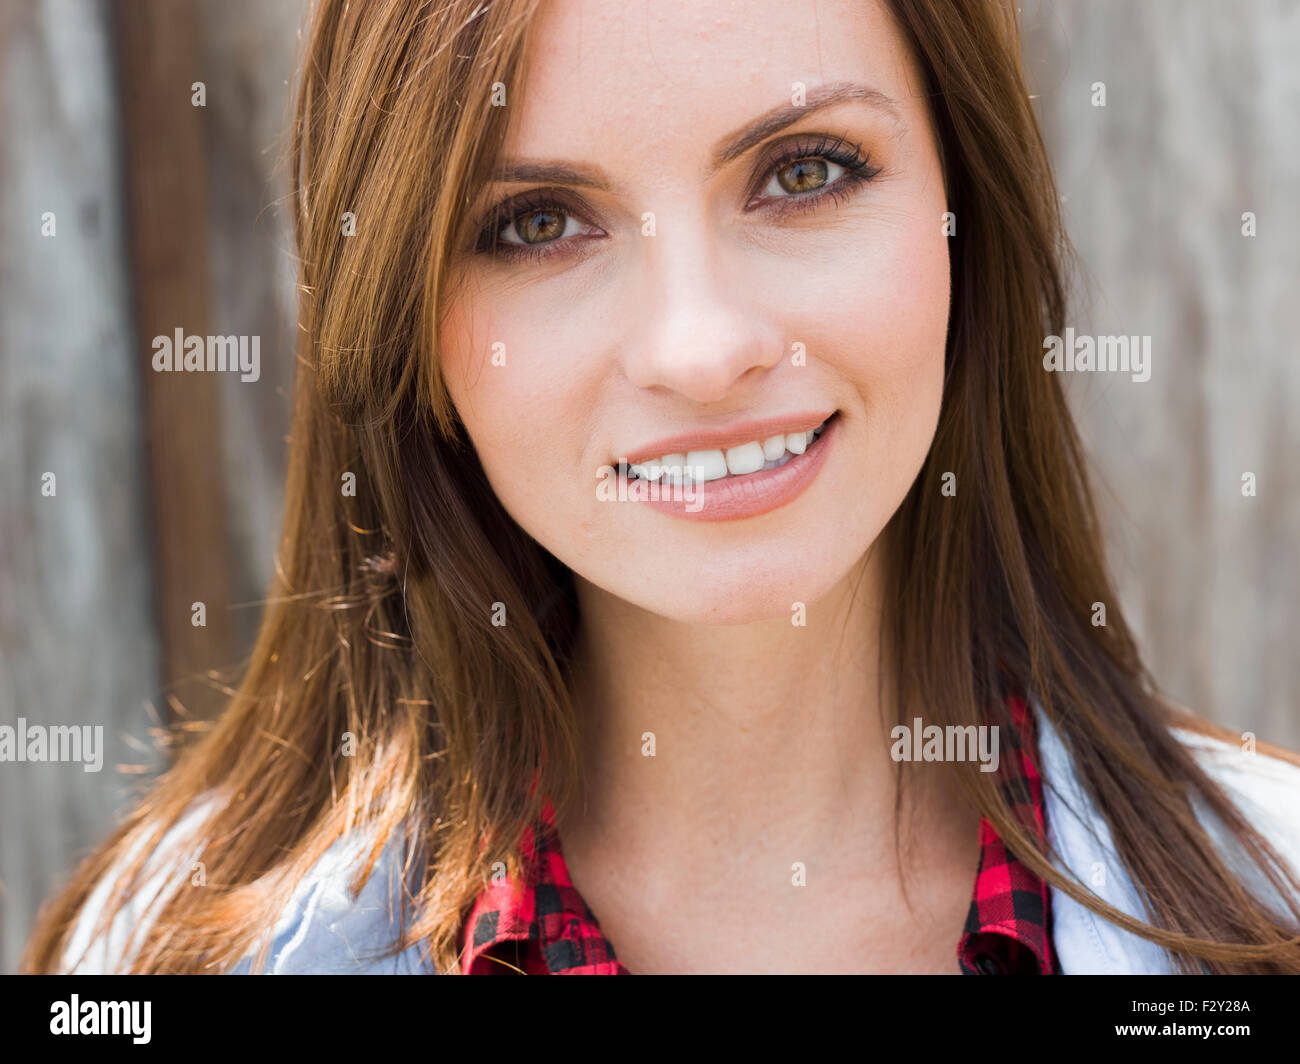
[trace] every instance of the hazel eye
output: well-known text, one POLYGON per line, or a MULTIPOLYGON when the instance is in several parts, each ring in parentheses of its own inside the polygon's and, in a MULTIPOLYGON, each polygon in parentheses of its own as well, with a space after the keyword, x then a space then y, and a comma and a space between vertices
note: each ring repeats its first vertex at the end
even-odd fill
POLYGON ((576 235, 582 228, 573 216, 552 208, 530 209, 514 216, 498 235, 498 242, 520 246, 534 246, 553 242, 568 236, 576 235))
POLYGON ((588 213, 583 207, 573 205, 567 196, 553 189, 541 189, 498 205, 480 225, 473 247, 476 253, 495 255, 507 260, 538 261, 548 256, 579 248, 590 238, 599 238, 605 235, 599 227, 586 221, 588 213))
POLYGON ((771 179, 761 192, 762 196, 781 197, 785 193, 796 195, 811 192, 835 183, 848 171, 841 165, 826 158, 804 157, 786 163, 776 168, 771 179))

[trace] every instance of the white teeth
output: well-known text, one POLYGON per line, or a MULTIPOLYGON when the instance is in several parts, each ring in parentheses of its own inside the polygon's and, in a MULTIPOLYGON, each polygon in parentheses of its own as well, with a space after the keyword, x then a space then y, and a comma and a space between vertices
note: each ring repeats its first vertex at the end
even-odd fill
POLYGON ((683 482, 685 478, 684 468, 686 464, 686 455, 682 453, 675 453, 661 457, 657 464, 670 484, 683 482))
POLYGON ((629 466, 629 477, 653 481, 661 479, 670 484, 682 483, 685 478, 700 482, 720 479, 729 475, 739 476, 780 467, 795 456, 801 455, 826 426, 825 422, 814 430, 775 436, 730 448, 693 451, 685 454, 677 453, 629 466))
POLYGON ((697 481, 705 482, 722 478, 728 475, 727 463, 721 450, 689 451, 686 456, 686 464, 690 469, 691 476, 697 481))
POLYGON ((729 473, 733 475, 740 475, 756 472, 762 468, 766 459, 763 444, 752 442, 726 450, 726 466, 729 473))

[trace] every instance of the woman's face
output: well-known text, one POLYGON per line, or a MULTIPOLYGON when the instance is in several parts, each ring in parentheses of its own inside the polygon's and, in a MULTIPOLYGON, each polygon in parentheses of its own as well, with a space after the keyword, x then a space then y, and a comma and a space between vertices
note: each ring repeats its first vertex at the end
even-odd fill
POLYGON ((470 212, 474 224, 503 204, 498 221, 471 231, 455 270, 462 282, 444 309, 440 351, 447 386, 498 498, 522 528, 584 580, 646 610, 676 620, 736 623, 789 614, 794 602, 814 602, 851 573, 903 500, 930 447, 940 407, 950 297, 944 182, 919 77, 898 30, 880 2, 608 4, 558 0, 544 6, 533 36, 525 89, 506 100, 512 111, 502 164, 514 179, 488 186, 470 212), (834 420, 801 455, 798 436, 833 413, 834 420), (641 478, 627 481, 614 467, 623 458, 640 465, 641 478), (672 489, 673 470, 683 455, 694 476, 672 489))

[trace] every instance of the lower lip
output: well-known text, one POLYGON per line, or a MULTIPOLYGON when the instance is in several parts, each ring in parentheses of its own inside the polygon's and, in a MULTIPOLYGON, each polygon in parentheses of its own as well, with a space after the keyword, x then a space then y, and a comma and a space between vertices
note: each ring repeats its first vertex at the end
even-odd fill
POLYGON ((837 414, 827 422, 826 427, 802 455, 797 455, 780 467, 741 476, 733 476, 697 484, 690 495, 660 481, 628 482, 629 489, 638 482, 646 485, 635 494, 629 491, 629 498, 671 516, 706 522, 728 521, 758 516, 790 503, 807 489, 824 465, 831 443, 837 436, 839 418, 837 414), (657 484, 666 498, 643 498, 638 492, 649 491, 650 484, 657 484))

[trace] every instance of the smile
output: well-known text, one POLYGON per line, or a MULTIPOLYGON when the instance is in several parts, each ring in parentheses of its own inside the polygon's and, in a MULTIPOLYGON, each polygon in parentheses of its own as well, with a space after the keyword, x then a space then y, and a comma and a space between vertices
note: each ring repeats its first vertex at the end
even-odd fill
POLYGON ((620 472, 630 480, 657 481, 664 477, 668 483, 685 483, 690 480, 702 483, 726 478, 747 477, 765 471, 782 467, 796 457, 804 454, 830 423, 830 417, 810 431, 776 435, 725 449, 698 450, 665 455, 657 459, 637 464, 620 464, 620 472))
POLYGON ((823 464, 841 419, 836 412, 811 430, 771 436, 730 447, 665 454, 662 458, 634 463, 619 462, 617 468, 628 497, 670 515, 704 521, 723 521, 758 516, 791 502, 811 484, 823 464))

